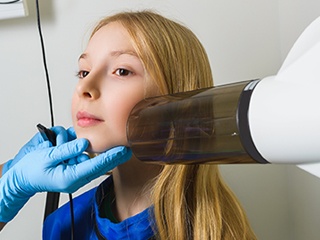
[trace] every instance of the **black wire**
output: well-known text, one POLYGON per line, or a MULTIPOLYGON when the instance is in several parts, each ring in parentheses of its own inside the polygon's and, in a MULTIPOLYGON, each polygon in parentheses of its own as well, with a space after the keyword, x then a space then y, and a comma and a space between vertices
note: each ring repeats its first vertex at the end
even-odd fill
MULTIPOLYGON (((46 57, 44 43, 43 37, 41 29, 40 13, 39 8, 39 2, 40 1, 36 0, 36 8, 37 16, 38 30, 40 38, 41 46, 42 51, 43 61, 45 72, 46 77, 47 87, 49 102, 50 109, 51 123, 52 128, 54 125, 54 119, 53 110, 52 97, 50 83, 48 70, 46 61, 46 57)), ((74 220, 73 201, 72 194, 69 194, 70 207, 71 223, 71 239, 74 239, 74 220)), ((13 1, 10 3, 21 1, 19 0, 17 1, 13 1)))
POLYGON ((20 0, 13 0, 15 1, 1 2, 0 3, 1 4, 11 4, 16 3, 22 1, 20 0))
POLYGON ((39 35, 40 37, 41 47, 42 51, 43 61, 45 72, 46 77, 48 94, 49 100, 50 111, 51 121, 51 125, 53 128, 54 124, 53 108, 51 91, 49 76, 46 60, 46 56, 45 51, 44 42, 41 29, 40 13, 39 8, 39 1, 37 0, 36 1, 37 19, 39 35))
POLYGON ((74 209, 73 205, 73 201, 72 194, 69 194, 69 202, 70 206, 71 220, 71 239, 73 240, 74 238, 74 231, 75 233, 74 224, 74 213, 73 209, 74 209))

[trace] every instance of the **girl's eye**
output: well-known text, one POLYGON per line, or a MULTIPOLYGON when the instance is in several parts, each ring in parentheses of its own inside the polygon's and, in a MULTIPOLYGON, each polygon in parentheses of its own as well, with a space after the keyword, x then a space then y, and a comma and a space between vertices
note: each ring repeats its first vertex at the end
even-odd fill
POLYGON ((126 69, 120 68, 116 70, 115 73, 116 75, 121 76, 127 76, 131 74, 132 74, 132 72, 126 69))
POLYGON ((82 70, 78 72, 77 75, 80 79, 84 78, 90 73, 87 71, 82 71, 82 70))

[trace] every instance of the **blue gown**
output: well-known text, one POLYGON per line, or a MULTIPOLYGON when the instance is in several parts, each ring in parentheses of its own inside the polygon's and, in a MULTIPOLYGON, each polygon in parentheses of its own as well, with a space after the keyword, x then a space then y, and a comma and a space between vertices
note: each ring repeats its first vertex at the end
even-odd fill
MULTIPOLYGON (((75 227, 74 232, 74 240, 101 240, 106 239, 110 240, 117 239, 117 240, 121 239, 140 240, 153 239, 154 233, 154 221, 152 207, 146 209, 138 214, 118 223, 111 222, 108 218, 101 217, 99 213, 101 203, 109 189, 113 184, 112 177, 109 177, 97 187, 90 190, 84 193, 73 200, 74 208, 75 227)), ((71 240, 71 225, 70 208, 69 203, 67 203, 48 216, 45 220, 43 228, 43 240, 71 240)))

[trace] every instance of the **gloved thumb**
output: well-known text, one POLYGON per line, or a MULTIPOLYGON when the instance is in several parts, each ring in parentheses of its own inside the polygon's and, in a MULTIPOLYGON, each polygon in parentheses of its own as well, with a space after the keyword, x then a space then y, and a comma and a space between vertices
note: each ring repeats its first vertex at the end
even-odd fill
POLYGON ((84 152, 87 148, 89 144, 88 140, 82 138, 80 139, 76 139, 74 140, 52 148, 52 150, 50 154, 50 162, 51 160, 53 164, 58 164, 63 161, 66 160, 73 158, 79 155, 84 152))
POLYGON ((127 147, 123 146, 118 146, 120 147, 115 147, 93 158, 87 160, 80 163, 76 166, 76 171, 79 179, 80 178, 85 178, 89 182, 111 170, 117 166, 127 161, 131 158, 132 154, 131 150, 127 147))

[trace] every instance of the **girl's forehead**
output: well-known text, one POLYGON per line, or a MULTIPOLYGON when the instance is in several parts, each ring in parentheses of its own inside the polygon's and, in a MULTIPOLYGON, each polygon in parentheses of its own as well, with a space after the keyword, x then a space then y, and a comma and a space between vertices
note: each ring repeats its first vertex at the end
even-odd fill
POLYGON ((105 25, 100 28, 95 32, 94 33, 89 40, 87 47, 87 50, 94 48, 100 48, 101 50, 105 49, 114 50, 124 50, 128 51, 135 52, 130 35, 127 31, 123 26, 123 25, 117 22, 112 22, 105 25))
POLYGON ((130 36, 129 35, 127 31, 123 26, 123 25, 117 22, 111 22, 102 26, 94 32, 94 33, 91 38, 91 39, 98 35, 103 35, 105 36, 110 35, 114 35, 116 33, 122 33, 124 35, 130 36))

